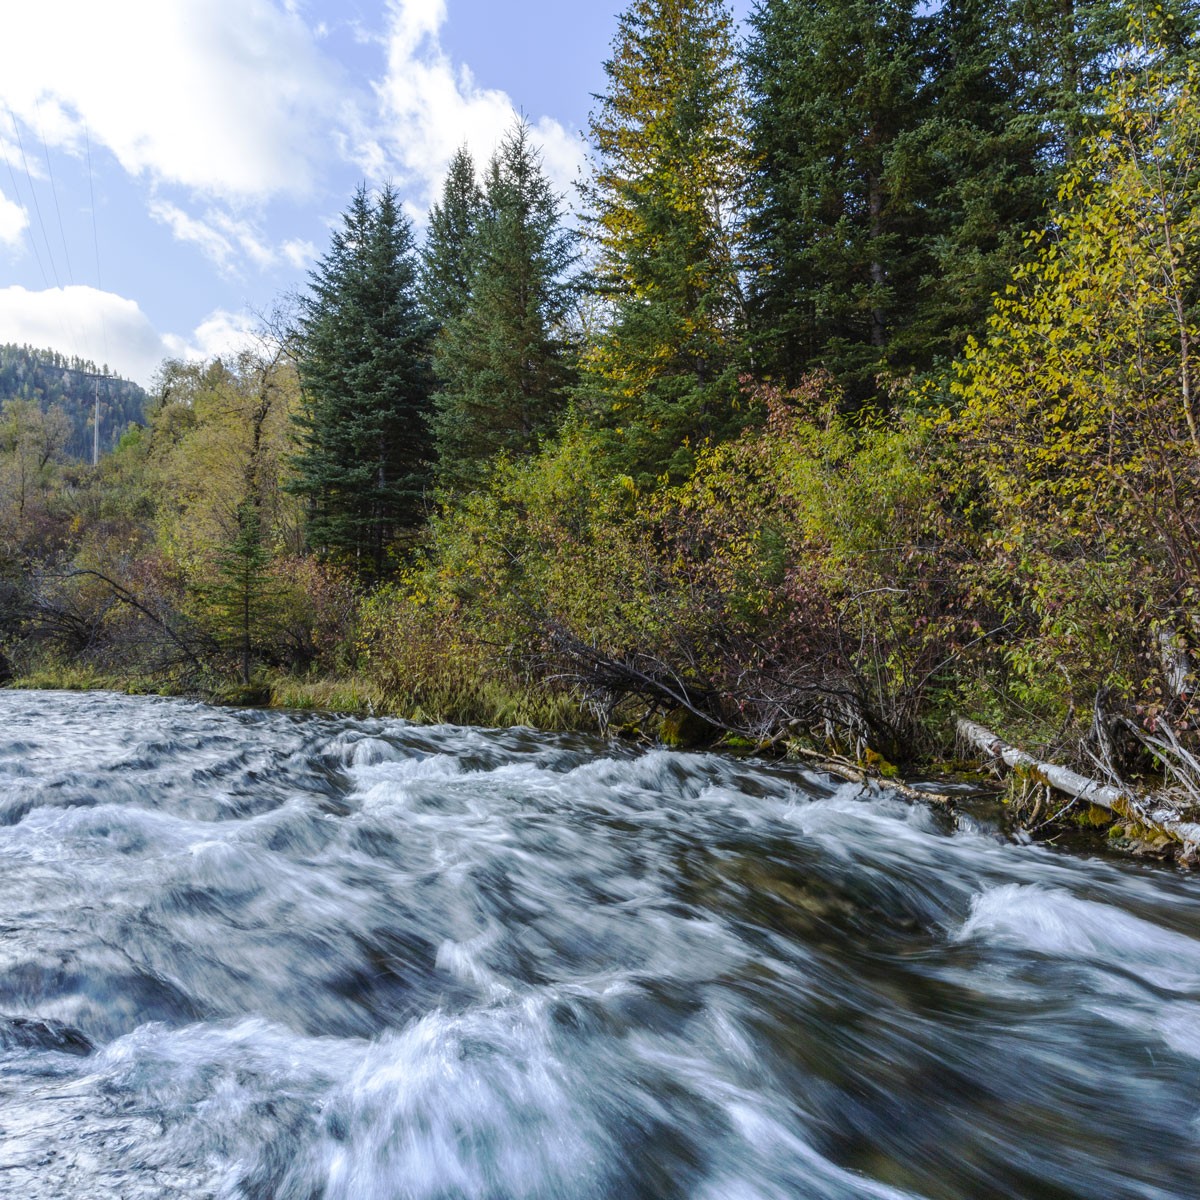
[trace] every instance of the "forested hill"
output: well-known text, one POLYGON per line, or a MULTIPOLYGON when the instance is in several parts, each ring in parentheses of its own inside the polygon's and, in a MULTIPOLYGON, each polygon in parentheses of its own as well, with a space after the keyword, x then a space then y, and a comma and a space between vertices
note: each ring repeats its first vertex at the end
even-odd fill
POLYGON ((93 443, 92 422, 97 381, 89 376, 106 375, 99 382, 100 416, 100 446, 102 454, 111 451, 131 425, 143 421, 148 397, 143 388, 134 382, 111 375, 91 361, 66 356, 53 350, 13 344, 0 344, 0 402, 15 400, 35 401, 44 412, 57 404, 67 416, 70 429, 64 450, 70 458, 85 459, 91 458, 93 443))

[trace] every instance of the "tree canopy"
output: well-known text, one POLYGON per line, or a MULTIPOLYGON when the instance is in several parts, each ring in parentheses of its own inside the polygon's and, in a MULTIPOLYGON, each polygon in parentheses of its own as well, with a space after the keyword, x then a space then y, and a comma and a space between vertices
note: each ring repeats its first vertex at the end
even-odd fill
MULTIPOLYGON (((434 368, 438 381, 433 420, 439 484, 449 492, 479 484, 490 460, 500 453, 525 454, 536 448, 538 438, 550 433, 565 404, 571 374, 564 325, 574 286, 567 275, 574 260, 572 236, 563 228, 559 201, 544 171, 527 122, 519 119, 502 140, 486 171, 482 196, 475 199, 463 173, 468 165, 460 156, 452 164, 445 199, 431 216, 431 230, 438 239, 454 204, 458 204, 456 227, 463 233, 454 270, 440 269, 439 278, 462 280, 446 288, 448 304, 441 310, 442 329, 435 344, 434 368)), ((447 248, 429 261, 450 264, 449 240, 434 243, 447 248)))

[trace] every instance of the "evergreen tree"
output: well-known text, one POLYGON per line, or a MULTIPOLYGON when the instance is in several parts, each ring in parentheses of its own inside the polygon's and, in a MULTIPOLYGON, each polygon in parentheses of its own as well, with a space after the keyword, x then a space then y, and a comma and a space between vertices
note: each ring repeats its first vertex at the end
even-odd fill
POLYGON ((422 256, 421 289, 425 309, 440 326, 461 318, 467 306, 476 263, 475 237, 483 206, 483 195, 477 181, 474 162, 464 146, 451 159, 443 188, 441 201, 432 208, 422 256))
POLYGON ((930 201, 916 230, 931 261, 916 304, 895 330, 889 349, 889 361, 908 369, 924 370, 936 360, 959 354, 970 335, 980 333, 993 299, 1026 255, 1025 236, 1043 220, 1058 182, 1049 162, 1053 135, 1046 122, 1035 117, 1029 93, 1030 61, 1014 34, 1016 0, 945 0, 924 25, 929 97, 933 115, 930 201))
POLYGON ((289 488, 308 501, 307 534, 310 544, 322 553, 354 563, 361 571, 380 576, 397 537, 411 536, 423 520, 424 495, 430 479, 427 420, 432 386, 428 361, 430 326, 417 299, 417 270, 411 228, 390 185, 373 201, 364 185, 358 189, 328 252, 312 273, 299 331, 299 367, 304 400, 297 426, 299 450, 294 461, 296 476, 289 488))
MULTIPOLYGON (((1026 255, 1025 236, 1042 221, 1075 145, 1099 112, 1094 90, 1117 69, 1131 37, 1128 6, 1117 0, 945 0, 930 6, 913 0, 759 0, 747 53, 756 183, 750 219, 752 344, 758 369, 791 382, 816 365, 832 369, 854 402, 876 399, 880 374, 907 377, 957 353, 983 326, 995 294, 1026 255)), ((1170 27, 1173 44, 1185 47, 1196 20, 1192 0, 1172 0, 1173 9, 1144 15, 1156 29, 1170 27)))
POLYGON ((536 448, 537 437, 551 431, 564 403, 570 377, 561 330, 572 295, 566 274, 573 260, 572 237, 561 227, 560 202, 544 172, 527 123, 521 119, 504 139, 487 170, 483 207, 473 236, 462 257, 475 263, 462 313, 450 313, 435 345, 434 368, 439 382, 433 422, 440 484, 449 491, 468 488, 481 481, 487 461, 499 453, 525 454, 536 448))
MULTIPOLYGON (((1074 158, 1093 121, 1101 114, 1097 94, 1111 76, 1121 49, 1128 46, 1130 7, 1124 0, 1014 0, 1009 12, 1011 46, 1027 72, 1026 110, 1034 116, 1047 140, 1047 162, 1054 167, 1066 166, 1074 158)), ((1179 0, 1185 6, 1190 6, 1193 0, 1179 0)))
POLYGON ((793 381, 814 365, 825 365, 839 377, 852 399, 862 401, 875 393, 875 375, 889 364, 888 348, 898 323, 908 319, 933 262, 918 235, 928 197, 931 108, 921 85, 924 74, 916 0, 764 0, 751 16, 752 36, 747 55, 756 199, 750 221, 756 367, 793 381))
POLYGON ((586 357, 580 394, 603 428, 615 465, 646 483, 665 471, 678 478, 689 468, 694 442, 723 434, 732 426, 737 388, 735 360, 743 308, 739 282, 738 221, 744 173, 744 97, 730 14, 723 0, 635 0, 620 18, 611 59, 605 64, 608 86, 589 122, 596 169, 587 193, 591 208, 588 228, 594 245, 598 286, 611 304, 611 323, 586 357))
POLYGON ((270 554, 263 538, 260 515, 254 502, 247 500, 239 504, 235 517, 235 531, 232 540, 217 553, 215 564, 215 580, 208 586, 200 589, 206 616, 220 644, 236 656, 243 684, 249 685, 256 646, 270 620, 273 598, 269 574, 270 554))

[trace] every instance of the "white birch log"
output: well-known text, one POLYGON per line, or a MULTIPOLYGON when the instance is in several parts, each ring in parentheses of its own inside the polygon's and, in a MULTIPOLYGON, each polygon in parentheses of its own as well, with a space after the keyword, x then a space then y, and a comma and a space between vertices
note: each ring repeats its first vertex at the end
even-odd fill
POLYGON ((962 740, 992 760, 1001 762, 1012 769, 1023 768, 1033 771, 1052 788, 1071 797, 1100 807, 1143 826, 1152 832, 1182 843, 1184 857, 1194 857, 1200 845, 1200 823, 1181 820, 1179 812, 1163 804, 1152 804, 1148 799, 1089 778, 1065 767, 1036 759, 1021 749, 1008 743, 978 723, 959 717, 956 730, 962 740))

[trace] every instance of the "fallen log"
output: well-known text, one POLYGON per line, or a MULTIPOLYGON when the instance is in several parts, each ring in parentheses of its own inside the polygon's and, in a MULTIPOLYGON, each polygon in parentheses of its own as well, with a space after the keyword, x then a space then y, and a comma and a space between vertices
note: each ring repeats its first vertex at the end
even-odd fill
POLYGON ((1169 804, 1094 780, 1061 765, 1039 760, 1019 748, 1008 743, 980 724, 960 717, 956 726, 959 738, 990 760, 1000 762, 1012 769, 1028 770, 1049 787, 1072 798, 1101 808, 1143 827, 1154 836, 1163 836, 1181 844, 1183 858, 1193 859, 1200 848, 1200 823, 1184 820, 1181 813, 1169 804))
POLYGON ((905 782, 873 773, 839 756, 833 756, 793 745, 788 752, 809 760, 814 767, 837 777, 866 786, 872 784, 895 791, 908 798, 953 807, 955 798, 945 793, 915 788, 905 782))

